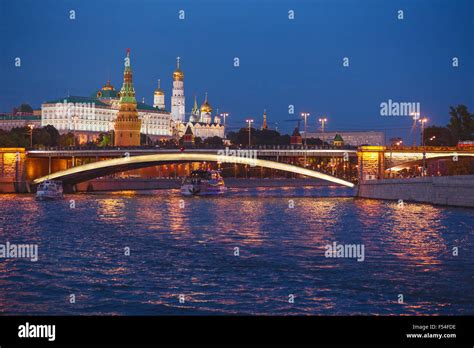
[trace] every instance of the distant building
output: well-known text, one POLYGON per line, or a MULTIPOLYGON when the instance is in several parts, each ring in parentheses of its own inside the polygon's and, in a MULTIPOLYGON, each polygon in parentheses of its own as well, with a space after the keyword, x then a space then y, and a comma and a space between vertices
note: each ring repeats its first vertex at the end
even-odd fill
POLYGON ((9 131, 14 128, 25 127, 31 124, 35 128, 41 127, 41 117, 32 115, 28 116, 17 116, 5 114, 1 114, 0 117, 0 129, 5 131, 9 131))
POLYGON ((333 140, 333 145, 337 147, 340 147, 344 145, 344 141, 340 134, 336 134, 333 140))
POLYGON ((381 146, 385 145, 385 137, 384 132, 376 131, 352 131, 348 132, 344 131, 339 131, 335 132, 334 131, 330 132, 307 132, 307 139, 313 138, 317 138, 329 144, 333 144, 336 135, 339 135, 343 140, 344 145, 354 146, 369 145, 377 145, 381 146))
POLYGON ((290 144, 293 145, 302 145, 302 138, 298 128, 297 126, 294 130, 290 139, 290 144))
POLYGON ((5 131, 9 131, 14 128, 25 127, 31 125, 36 128, 41 126, 41 110, 33 110, 31 106, 27 104, 22 104, 17 108, 13 108, 12 113, 6 113, 0 114, 0 129, 5 131))
POLYGON ((185 146, 192 146, 195 144, 194 135, 191 127, 189 126, 188 126, 183 137, 183 142, 185 146))
POLYGON ((191 128, 194 136, 203 139, 216 136, 224 139, 225 126, 221 123, 221 118, 218 114, 212 117, 212 113, 213 109, 208 100, 208 96, 206 92, 205 100, 200 108, 198 108, 197 103, 196 96, 194 100, 194 104, 188 123, 179 123, 179 135, 181 136, 187 129, 191 128))
MULTIPOLYGON (((135 100, 138 117, 141 122, 140 133, 145 134, 153 140, 163 140, 182 137, 189 124, 195 136, 203 139, 216 136, 224 138, 224 127, 218 114, 212 118, 212 108, 207 99, 207 94, 204 102, 199 109, 195 99, 195 105, 188 122, 185 119, 184 73, 180 68, 180 61, 178 57, 176 69, 173 73, 173 87, 171 99, 171 113, 165 109, 165 95, 158 80, 158 86, 153 95, 153 106, 135 100)), ((108 80, 104 86, 90 97, 80 96, 69 96, 43 103, 41 107, 41 126, 52 125, 61 133, 75 132, 80 144, 97 139, 100 133, 111 132, 114 128, 115 122, 119 113, 122 96, 121 91, 117 91, 108 80)))

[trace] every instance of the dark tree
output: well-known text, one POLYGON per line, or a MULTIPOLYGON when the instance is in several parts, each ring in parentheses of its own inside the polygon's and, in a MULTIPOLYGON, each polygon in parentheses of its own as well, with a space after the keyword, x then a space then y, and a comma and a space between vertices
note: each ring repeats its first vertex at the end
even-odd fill
POLYGON ((453 139, 454 144, 456 144, 460 141, 465 140, 474 140, 474 114, 470 114, 466 106, 464 105, 459 105, 456 107, 450 107, 450 112, 451 118, 449 123, 447 127, 450 131, 453 139))
POLYGON ((424 134, 424 143, 428 146, 452 146, 456 145, 451 134, 450 130, 446 127, 429 126, 425 129, 424 134))

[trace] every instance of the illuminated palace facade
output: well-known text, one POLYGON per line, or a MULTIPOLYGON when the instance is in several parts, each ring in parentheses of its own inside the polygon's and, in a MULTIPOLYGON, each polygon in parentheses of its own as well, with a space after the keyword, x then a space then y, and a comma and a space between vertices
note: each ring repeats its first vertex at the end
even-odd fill
MULTIPOLYGON (((212 108, 208 101, 206 93, 205 102, 198 109, 196 99, 189 120, 186 121, 184 86, 184 74, 180 67, 180 60, 178 56, 176 69, 173 73, 173 87, 171 99, 171 112, 165 108, 165 94, 160 85, 160 80, 158 80, 158 87, 154 92, 153 105, 149 105, 142 102, 136 101, 131 78, 131 68, 126 66, 124 73, 124 83, 121 91, 117 91, 109 80, 100 90, 95 92, 90 96, 70 96, 46 102, 41 105, 41 126, 53 125, 61 134, 74 132, 80 143, 84 143, 96 140, 100 134, 115 131, 114 138, 116 146, 136 146, 136 140, 117 145, 117 137, 131 136, 124 133, 131 128, 132 138, 137 136, 135 128, 139 125, 140 133, 148 135, 152 140, 163 140, 182 137, 189 126, 193 132, 195 137, 207 138, 216 136, 224 138, 224 126, 221 122, 220 115, 212 116, 212 108), (137 120, 127 125, 123 122, 117 122, 119 115, 131 111, 130 116, 134 115, 136 109, 137 120), (133 91, 133 99, 130 95, 130 87, 133 91)), ((131 60, 127 51, 126 64, 131 60)))

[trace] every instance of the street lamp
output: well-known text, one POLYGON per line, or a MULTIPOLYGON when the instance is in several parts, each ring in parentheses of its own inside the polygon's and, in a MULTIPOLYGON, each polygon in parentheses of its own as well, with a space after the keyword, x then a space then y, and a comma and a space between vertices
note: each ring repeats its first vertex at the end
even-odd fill
POLYGON ((221 113, 220 116, 223 117, 224 121, 224 139, 225 137, 225 133, 226 123, 226 119, 229 115, 228 113, 224 112, 225 113, 221 113))
POLYGON ((426 166, 426 154, 424 137, 424 133, 425 123, 427 123, 428 119, 425 117, 419 120, 419 121, 421 124, 421 142, 423 150, 423 164, 422 171, 423 169, 422 175, 425 176, 426 166))
POLYGON ((319 122, 321 125, 322 132, 324 132, 325 128, 325 125, 327 121, 327 118, 323 117, 325 118, 319 118, 319 122))
POLYGON ((144 116, 143 114, 143 117, 145 121, 145 133, 146 141, 145 145, 147 146, 149 145, 148 136, 148 121, 150 117, 150 115, 149 114, 145 114, 144 116))
POLYGON ((30 147, 33 147, 33 134, 34 124, 28 124, 29 131, 30 135, 30 147))
POLYGON ((246 121, 248 124, 249 137, 248 140, 249 140, 248 143, 249 145, 248 146, 250 150, 251 142, 251 125, 253 121, 254 123, 254 120, 252 119, 246 119, 246 121))
POLYGON ((230 115, 227 113, 221 113, 220 116, 224 118, 224 128, 226 125, 226 118, 230 115))
POLYGON ((420 113, 418 112, 413 112, 409 115, 413 117, 413 137, 414 141, 413 146, 416 146, 416 123, 420 116, 420 113))
POLYGON ((302 112, 301 115, 303 118, 304 116, 304 130, 305 134, 304 139, 304 144, 306 147, 306 141, 307 135, 306 137, 307 131, 307 117, 311 115, 310 114, 306 112, 302 112))
POLYGON ((421 142, 422 146, 425 146, 424 135, 424 127, 425 123, 429 120, 425 117, 419 120, 419 121, 421 125, 421 142))

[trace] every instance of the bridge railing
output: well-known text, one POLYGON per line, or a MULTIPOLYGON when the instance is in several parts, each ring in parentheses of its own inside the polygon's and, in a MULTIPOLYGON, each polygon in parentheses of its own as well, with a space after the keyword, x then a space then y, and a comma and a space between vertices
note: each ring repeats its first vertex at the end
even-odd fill
POLYGON ((231 149, 241 149, 264 150, 355 150, 358 148, 354 146, 338 146, 320 145, 322 146, 312 145, 254 145, 250 147, 244 145, 240 146, 233 145, 229 146, 223 146, 219 147, 213 146, 186 147, 180 146, 168 146, 164 147, 156 146, 146 146, 124 147, 118 147, 104 146, 102 147, 90 145, 86 145, 82 146, 51 147, 42 146, 40 147, 28 147, 26 151, 33 151, 37 150, 46 151, 73 151, 96 150, 160 150, 179 150, 183 148, 191 150, 205 150, 224 149, 227 147, 231 149))

